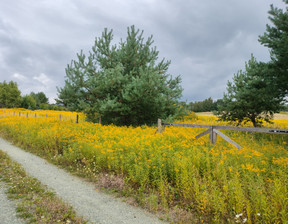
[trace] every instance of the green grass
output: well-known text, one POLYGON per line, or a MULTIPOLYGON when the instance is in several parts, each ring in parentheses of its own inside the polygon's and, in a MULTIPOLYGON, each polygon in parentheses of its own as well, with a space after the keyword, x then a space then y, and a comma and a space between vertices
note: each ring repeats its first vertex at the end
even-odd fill
POLYGON ((82 218, 77 217, 73 208, 65 203, 60 199, 53 193, 48 190, 47 187, 42 185, 37 179, 27 176, 23 168, 17 163, 12 161, 8 156, 8 155, 0 150, 0 181, 6 183, 8 186, 7 194, 9 199, 13 200, 17 200, 17 205, 16 209, 17 215, 26 221, 26 223, 73 223, 77 224, 88 223, 82 218))

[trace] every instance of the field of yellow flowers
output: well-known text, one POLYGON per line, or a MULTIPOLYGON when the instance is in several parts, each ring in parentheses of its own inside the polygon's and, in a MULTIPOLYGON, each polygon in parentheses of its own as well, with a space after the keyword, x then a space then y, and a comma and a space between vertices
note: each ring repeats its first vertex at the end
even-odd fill
MULTIPOLYGON (((239 150, 219 137, 216 144, 212 145, 206 136, 194 141, 193 137, 205 130, 194 128, 188 128, 166 127, 161 134, 157 133, 157 127, 117 127, 112 125, 106 126, 84 122, 84 116, 80 113, 80 122, 76 123, 76 113, 69 112, 33 111, 14 109, 0 109, 0 133, 21 144, 31 151, 64 161, 70 165, 81 167, 90 173, 110 173, 122 176, 127 184, 134 187, 140 195, 150 195, 151 205, 155 211, 160 207, 166 209, 179 208, 191 214, 190 221, 202 223, 288 223, 288 135, 280 135, 238 132, 234 131, 222 131, 228 136, 243 147, 239 150)), ((215 117, 191 114, 185 118, 184 123, 229 125, 222 122, 217 122, 215 117)), ((268 124, 264 125, 270 127, 288 129, 288 119, 275 120, 274 125, 268 124)), ((189 221, 181 220, 185 223, 189 221)))

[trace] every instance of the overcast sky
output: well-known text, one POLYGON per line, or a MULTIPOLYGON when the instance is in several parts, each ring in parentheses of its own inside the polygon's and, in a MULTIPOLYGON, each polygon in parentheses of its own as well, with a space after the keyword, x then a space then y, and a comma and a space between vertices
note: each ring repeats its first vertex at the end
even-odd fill
POLYGON ((182 79, 183 95, 182 100, 189 102, 203 100, 209 97, 215 99, 222 98, 226 88, 227 81, 232 79, 233 75, 239 70, 244 68, 245 62, 249 60, 252 52, 258 61, 269 61, 269 50, 258 43, 258 37, 265 32, 265 27, 268 22, 268 12, 271 4, 280 8, 284 8, 284 3, 280 0, 160 0, 21 0, 0 0, 0 82, 11 80, 17 82, 22 95, 42 91, 49 97, 51 104, 57 96, 56 86, 63 87, 65 78, 65 68, 82 48, 87 53, 94 43, 95 38, 100 36, 105 27, 113 29, 116 42, 126 37, 127 27, 133 25, 144 31, 145 36, 153 35, 155 45, 160 53, 160 58, 165 58, 171 61, 169 72, 173 77, 180 75, 182 79))

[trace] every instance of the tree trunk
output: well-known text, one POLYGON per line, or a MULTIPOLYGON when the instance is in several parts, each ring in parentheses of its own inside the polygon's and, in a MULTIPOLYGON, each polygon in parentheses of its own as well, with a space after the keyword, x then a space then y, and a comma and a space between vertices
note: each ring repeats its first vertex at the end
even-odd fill
POLYGON ((251 119, 251 123, 252 122, 254 127, 257 127, 256 117, 254 115, 249 119, 251 119))

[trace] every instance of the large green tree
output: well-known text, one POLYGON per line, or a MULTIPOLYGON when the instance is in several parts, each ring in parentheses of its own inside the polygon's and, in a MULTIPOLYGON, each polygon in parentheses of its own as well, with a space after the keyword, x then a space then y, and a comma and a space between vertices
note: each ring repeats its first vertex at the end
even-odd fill
POLYGON ((269 122, 275 112, 278 112, 281 108, 281 104, 282 98, 276 93, 274 91, 266 80, 265 77, 271 72, 271 68, 269 64, 255 61, 257 60, 252 55, 252 57, 245 66, 245 71, 240 71, 234 75, 233 82, 228 81, 227 88, 227 93, 224 94, 223 100, 219 106, 218 113, 220 120, 235 122, 239 124, 251 121, 255 127, 260 125, 264 120, 269 122))
POLYGON ((95 121, 100 115, 102 118, 102 122, 106 124, 113 123, 119 125, 132 125, 151 124, 156 122, 158 118, 166 118, 169 116, 174 115, 178 108, 176 104, 181 95, 182 91, 180 84, 180 77, 173 78, 168 72, 170 61, 163 60, 158 60, 159 53, 153 45, 152 35, 144 41, 143 33, 131 25, 128 29, 126 40, 121 40, 118 45, 113 45, 113 32, 105 29, 101 37, 97 38, 91 52, 86 56, 82 51, 77 56, 66 69, 66 75, 65 86, 62 88, 58 88, 58 101, 68 107, 75 110, 83 110, 87 115, 90 120, 95 121))
POLYGON ((21 93, 16 82, 10 81, 8 84, 5 80, 3 83, 0 83, 0 107, 3 108, 12 108, 19 107, 21 103, 22 98, 21 97, 21 93))
MULTIPOLYGON (((266 31, 263 35, 259 37, 259 42, 263 45, 269 48, 271 57, 271 61, 270 65, 273 70, 267 75, 266 79, 270 84, 272 89, 274 87, 274 92, 278 92, 279 96, 284 97, 288 92, 288 9, 286 6, 285 10, 274 7, 272 4, 269 13, 269 17, 271 24, 266 26, 266 31)), ((288 0, 284 0, 285 3, 288 4, 288 0)))

